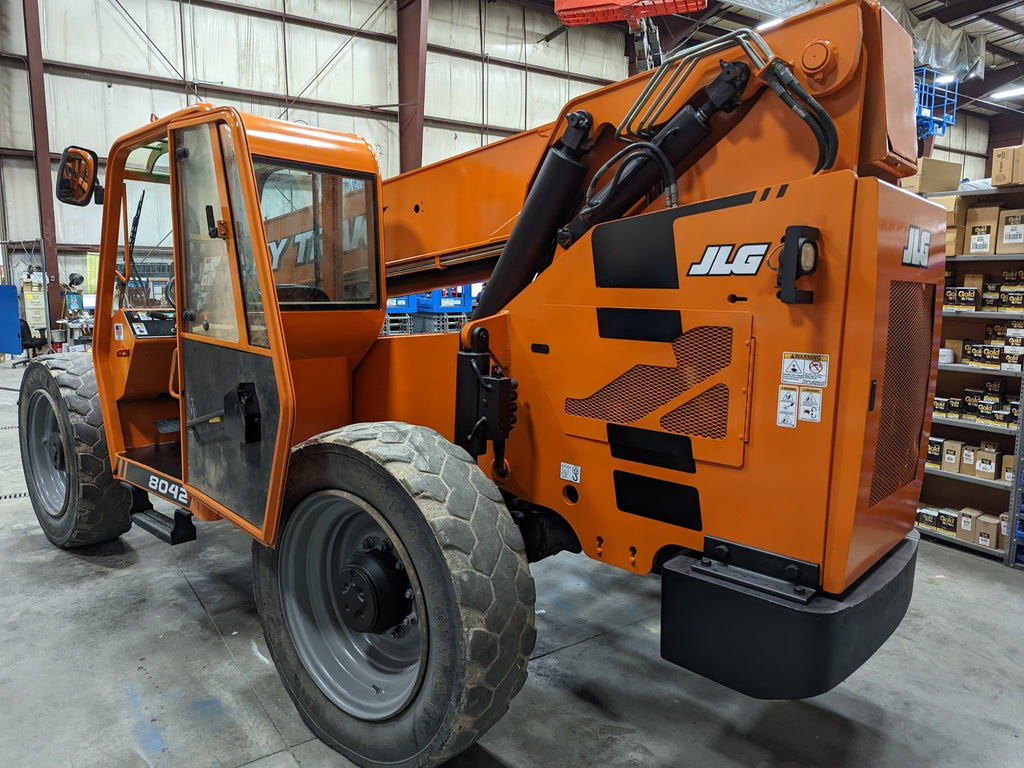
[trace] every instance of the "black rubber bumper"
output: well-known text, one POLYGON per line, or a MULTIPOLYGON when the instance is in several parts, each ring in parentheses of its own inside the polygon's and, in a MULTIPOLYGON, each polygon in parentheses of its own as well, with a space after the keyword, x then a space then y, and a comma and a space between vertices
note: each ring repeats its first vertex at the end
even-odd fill
POLYGON ((828 692, 863 664, 897 628, 911 600, 919 538, 914 530, 904 540, 841 596, 817 595, 805 604, 729 581, 692 568, 699 560, 684 554, 669 560, 663 567, 661 654, 665 659, 747 695, 762 699, 801 699, 828 692))

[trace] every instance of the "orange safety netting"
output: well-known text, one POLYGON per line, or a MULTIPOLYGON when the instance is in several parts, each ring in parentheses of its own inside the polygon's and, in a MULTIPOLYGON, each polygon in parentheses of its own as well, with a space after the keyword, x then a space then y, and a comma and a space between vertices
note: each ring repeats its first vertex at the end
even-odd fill
POLYGON ((556 14, 565 25, 578 25, 619 21, 626 21, 633 27, 637 19, 670 14, 687 13, 703 10, 707 7, 707 0, 595 0, 555 0, 554 8, 556 14))

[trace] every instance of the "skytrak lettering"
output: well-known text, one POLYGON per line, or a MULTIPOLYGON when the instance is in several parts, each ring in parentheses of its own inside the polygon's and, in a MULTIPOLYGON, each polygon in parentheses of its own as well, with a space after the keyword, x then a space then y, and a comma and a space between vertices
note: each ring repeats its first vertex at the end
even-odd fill
MULTIPOLYGON (((286 251, 290 246, 294 248, 295 254, 294 267, 312 263, 315 259, 314 238, 314 229, 310 229, 268 242, 272 260, 272 269, 276 271, 280 268, 282 259, 286 251)), ((342 234, 343 252, 347 253, 357 249, 365 249, 367 244, 366 217, 364 213, 353 218, 345 220, 341 223, 342 234)), ((322 239, 323 230, 319 229, 319 235, 322 239)))
POLYGON ((753 275, 757 273, 770 247, 770 243, 754 243, 737 246, 733 244, 719 245, 708 245, 705 249, 701 261, 690 266, 687 275, 696 276, 753 275))

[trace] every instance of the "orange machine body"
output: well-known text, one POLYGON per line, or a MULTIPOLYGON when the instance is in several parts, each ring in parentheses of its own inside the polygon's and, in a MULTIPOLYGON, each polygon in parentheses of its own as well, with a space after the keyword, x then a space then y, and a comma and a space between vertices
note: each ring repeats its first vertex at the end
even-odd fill
MULTIPOLYGON (((519 410, 506 455, 512 473, 502 489, 555 511, 570 522, 587 555, 629 570, 648 573, 662 549, 674 544, 700 551, 707 535, 821 565, 821 587, 840 594, 912 530, 930 423, 926 407, 934 393, 933 361, 941 317, 935 292, 942 279, 944 221, 937 207, 891 184, 914 170, 913 95, 899 68, 913 67, 909 40, 880 6, 854 1, 837 3, 790 20, 765 38, 831 115, 840 136, 836 171, 812 176, 814 144, 802 123, 769 92, 759 96, 727 134, 679 177, 681 208, 666 211, 658 198, 631 220, 602 224, 554 260, 501 314, 466 326, 463 343, 477 324, 489 329, 493 354, 519 385, 519 410), (776 299, 775 263, 787 225, 813 226, 821 231, 820 266, 801 284, 815 292, 812 305, 786 305, 776 299), (609 423, 689 437, 696 466, 692 473, 616 458, 609 423), (674 287, 620 288, 602 286, 600 261, 630 259, 659 248, 679 282, 674 287), (677 315, 681 336, 659 340, 608 337, 601 319, 632 308, 677 315), (761 245, 756 273, 698 274, 709 248, 735 262, 740 248, 761 245), (676 503, 672 488, 696 489, 701 517, 685 528, 659 507, 676 503), (781 398, 790 396, 808 401, 785 426, 781 398), (823 367, 821 375, 786 374, 786 362, 823 367), (623 489, 626 476, 638 475, 667 483, 623 489), (925 253, 907 266, 905 253, 923 245, 925 253), (629 498, 661 487, 665 497, 629 498), (901 407, 919 416, 900 420, 901 407)), ((491 166, 534 168, 560 132, 549 126, 384 183, 389 285, 418 286, 447 272, 485 280, 492 263, 483 245, 507 238, 517 203, 474 217, 452 217, 442 207, 443 199, 487 198, 491 186, 508 191, 491 166)), ((424 421, 443 430, 450 422, 443 396, 434 407, 389 382, 416 368, 421 391, 446 392, 453 386, 454 370, 418 365, 420 338, 390 338, 356 375, 356 389, 386 394, 383 398, 357 397, 357 417, 424 421)), ((612 128, 638 96, 649 75, 641 75, 568 103, 555 126, 580 107, 594 114, 598 138, 591 153, 606 158, 613 150, 612 128)), ((718 60, 706 60, 675 98, 684 101, 711 77, 718 60)))
MULTIPOLYGON (((358 139, 199 104, 120 138, 110 152, 99 283, 114 286, 116 272, 131 286, 130 265, 121 266, 130 211, 124 183, 161 175, 125 169, 130 152, 155 143, 174 158, 178 131, 208 124, 224 163, 211 228, 226 245, 238 340, 209 339, 195 326, 158 337, 131 334, 132 318, 100 291, 94 352, 111 456, 120 477, 149 489, 177 484, 173 500, 202 519, 227 518, 265 544, 275 544, 290 449, 304 439, 353 421, 394 419, 433 427, 454 442, 456 355, 476 328, 487 328, 494 362, 518 381, 518 418, 504 454, 509 472, 492 475, 506 493, 568 520, 586 555, 631 571, 647 574, 668 551, 704 549, 706 537, 730 541, 820 567, 819 589, 842 594, 911 530, 924 461, 939 318, 935 293, 942 277, 942 210, 892 185, 915 170, 910 41, 875 2, 841 0, 765 32, 765 40, 832 117, 840 140, 833 169, 813 174, 815 146, 804 124, 754 75, 738 110, 715 117, 713 138, 677 170, 680 206, 667 208, 661 194, 637 204, 626 217, 600 224, 554 258, 501 312, 471 322, 461 334, 379 337, 386 296, 487 279, 508 238, 545 153, 558 142, 570 113, 584 109, 595 118, 585 180, 622 145, 614 132, 652 77, 649 72, 572 100, 554 123, 384 182, 368 144, 358 139), (189 370, 196 376, 207 354, 242 357, 265 372, 276 390, 273 446, 260 464, 265 491, 254 500, 193 483, 201 468, 190 462, 189 370), (373 186, 375 203, 317 223, 304 212, 261 218, 261 158, 284 164, 347 171, 373 186), (273 286, 313 279, 301 245, 313 237, 345 244, 365 237, 369 262, 332 264, 344 275, 362 270, 372 294, 365 304, 338 312, 275 300, 273 286), (799 283, 815 295, 810 304, 785 304, 778 300, 775 267, 789 225, 818 230, 818 268, 799 283), (694 465, 680 469, 658 457, 657 441, 687 441, 694 465), (637 278, 623 286, 611 275, 623 265, 637 278), (163 432, 158 424, 178 418, 183 429, 163 432)), ((699 61, 671 98, 681 106, 711 82, 721 58, 742 60, 738 49, 699 61)), ((187 275, 188 221, 176 218, 175 272, 187 275)), ((175 211, 184 192, 174 170, 164 174, 175 211)), ((494 473, 489 453, 480 465, 494 473)))

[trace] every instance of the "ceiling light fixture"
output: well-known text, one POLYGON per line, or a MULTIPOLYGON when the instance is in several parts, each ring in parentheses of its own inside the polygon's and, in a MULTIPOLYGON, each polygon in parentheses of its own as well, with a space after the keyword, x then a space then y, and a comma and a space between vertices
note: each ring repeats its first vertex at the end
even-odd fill
POLYGON ((1024 95, 1024 87, 1016 87, 1010 89, 998 91, 991 94, 989 98, 996 99, 1005 99, 1014 97, 1024 95))
POLYGON ((948 84, 953 82, 957 80, 956 76, 952 75, 941 75, 935 79, 935 84, 948 84))

